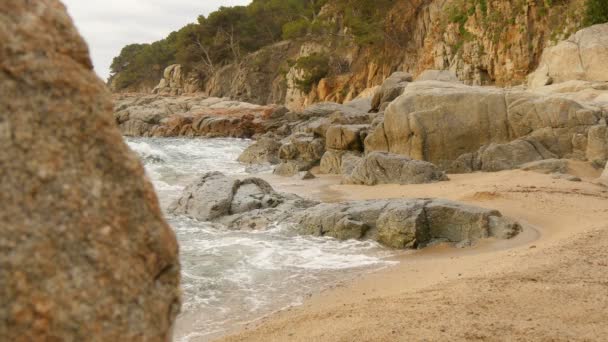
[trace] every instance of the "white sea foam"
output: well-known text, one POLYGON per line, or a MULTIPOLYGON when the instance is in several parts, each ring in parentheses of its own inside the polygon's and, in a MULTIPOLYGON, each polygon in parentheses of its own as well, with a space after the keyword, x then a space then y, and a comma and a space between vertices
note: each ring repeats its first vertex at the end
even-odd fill
MULTIPOLYGON (((372 241, 340 241, 330 238, 295 235, 290 227, 275 225, 268 230, 242 232, 227 230, 218 225, 167 214, 167 219, 175 231, 179 241, 182 270, 182 286, 184 294, 183 314, 196 318, 189 328, 177 331, 177 341, 201 340, 236 324, 252 320, 284 307, 301 303, 307 294, 357 272, 362 268, 382 267, 392 263, 384 259, 391 254, 372 241)), ((142 157, 148 175, 153 182, 164 208, 179 195, 182 189, 189 183, 205 172, 218 171, 234 175, 243 175, 249 172, 267 171, 268 168, 249 168, 235 161, 237 157, 251 142, 237 139, 157 139, 140 138, 128 140, 129 146, 142 157)))

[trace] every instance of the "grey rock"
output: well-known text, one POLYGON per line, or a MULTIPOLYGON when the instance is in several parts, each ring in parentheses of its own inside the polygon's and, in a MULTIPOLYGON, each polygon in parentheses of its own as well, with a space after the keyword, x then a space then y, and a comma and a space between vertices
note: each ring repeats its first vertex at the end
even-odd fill
POLYGON ((603 172, 599 179, 598 178, 599 183, 604 185, 608 186, 608 163, 607 163, 603 172))
POLYGON ((514 169, 524 164, 545 159, 554 159, 557 157, 538 143, 520 139, 504 144, 498 144, 494 143, 480 150, 479 155, 481 163, 481 170, 490 172, 497 171, 514 169))
POLYGON ((542 173, 568 173, 568 161, 564 159, 547 159, 545 160, 537 161, 523 164, 519 168, 525 171, 532 171, 542 173))
POLYGON ((362 160, 361 153, 349 151, 328 150, 324 154, 320 164, 320 172, 324 174, 339 174, 350 175, 358 163, 362 160))
POLYGON ((433 164, 427 162, 411 159, 404 156, 382 152, 373 152, 364 157, 355 167, 350 175, 345 177, 344 184, 351 184, 372 185, 381 184, 415 184, 428 183, 448 180, 447 176, 433 164))
POLYGON ((424 70, 416 79, 416 81, 434 81, 449 82, 453 82, 460 83, 460 81, 455 73, 451 71, 447 70, 424 70))
POLYGON ((318 163, 322 157, 325 150, 325 143, 323 139, 317 138, 309 134, 296 133, 286 139, 285 143, 279 148, 279 158, 284 161, 289 160, 294 160, 307 162, 318 163))
POLYGON ((327 129, 326 136, 326 149, 340 150, 363 151, 363 144, 369 125, 332 125, 327 129))
POLYGON ((252 164, 260 164, 264 163, 277 164, 279 160, 278 156, 281 143, 275 139, 267 137, 262 137, 255 142, 251 145, 239 156, 238 161, 243 163, 252 164))
POLYGON ((391 248, 411 248, 422 247, 437 241, 444 241, 464 245, 471 244, 482 238, 493 237, 508 239, 518 234, 521 230, 521 226, 515 222, 505 218, 497 211, 444 200, 414 199, 397 199, 393 200, 379 200, 320 204, 304 210, 299 216, 298 228, 300 233, 334 237, 340 239, 373 239, 391 248))
POLYGON ((273 174, 285 177, 291 177, 296 175, 302 171, 307 171, 311 169, 316 164, 308 162, 288 161, 283 161, 274 168, 273 174))
POLYGON ((278 193, 264 180, 257 178, 248 178, 241 180, 226 176, 219 172, 209 172, 185 188, 180 197, 172 203, 168 209, 169 214, 182 215, 198 220, 214 222, 222 224, 231 229, 263 229, 274 223, 285 221, 291 216, 296 208, 302 209, 316 204, 316 202, 305 200, 295 195, 278 193))
POLYGON ((385 80, 378 90, 375 93, 371 102, 371 111, 376 112, 383 111, 389 103, 401 95, 409 82, 412 82, 413 78, 411 74, 404 72, 395 72, 385 80))

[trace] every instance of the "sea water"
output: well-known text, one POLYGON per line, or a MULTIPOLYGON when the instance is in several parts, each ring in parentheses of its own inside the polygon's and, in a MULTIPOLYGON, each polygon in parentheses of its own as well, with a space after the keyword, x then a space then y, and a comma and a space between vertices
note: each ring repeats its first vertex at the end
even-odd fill
MULTIPOLYGON (((250 321, 282 308, 300 304, 306 296, 362 271, 383 267, 390 264, 386 259, 391 254, 372 241, 343 241, 327 238, 295 235, 289 227, 275 226, 259 231, 230 231, 220 225, 198 221, 165 213, 167 220, 174 230, 179 241, 182 272, 183 306, 181 314, 178 318, 175 340, 180 341, 205 341, 231 330, 237 329, 240 324, 250 321)), ((142 159, 149 177, 154 185, 163 209, 179 196, 184 187, 206 172, 215 171, 238 177, 252 176, 252 170, 236 161, 238 156, 252 141, 236 139, 135 138, 128 138, 127 143, 142 159)), ((265 171, 265 168, 255 168, 255 172, 265 171)))

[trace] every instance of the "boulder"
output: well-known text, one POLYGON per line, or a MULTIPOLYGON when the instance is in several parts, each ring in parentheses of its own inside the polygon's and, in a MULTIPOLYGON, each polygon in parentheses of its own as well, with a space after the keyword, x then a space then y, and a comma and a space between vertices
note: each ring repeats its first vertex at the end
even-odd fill
POLYGON ((547 150, 540 144, 533 141, 520 139, 504 144, 499 144, 493 143, 486 147, 484 147, 477 153, 480 160, 480 166, 479 170, 491 172, 514 169, 520 167, 520 165, 545 159, 553 159, 557 157, 547 150))
POLYGON ((375 92, 371 102, 371 111, 374 112, 384 111, 387 105, 403 93, 404 90, 408 83, 413 81, 413 78, 411 74, 404 72, 395 72, 385 80, 381 86, 375 92))
POLYGON ((604 165, 608 160, 608 125, 597 125, 590 128, 588 132, 587 138, 586 151, 586 155, 589 161, 599 166, 604 165))
POLYGON ((545 160, 537 161, 524 164, 519 166, 521 170, 527 171, 531 171, 548 174, 549 173, 568 173, 568 161, 564 159, 547 159, 545 160))
POLYGON ((281 143, 274 139, 269 137, 262 137, 255 142, 251 145, 239 156, 238 161, 243 163, 250 164, 261 164, 265 163, 276 164, 279 162, 278 153, 281 143))
POLYGON ((460 81, 455 73, 451 71, 447 70, 424 70, 416 79, 416 81, 432 81, 449 82, 453 82, 460 83, 460 81))
POLYGON ((279 149, 279 158, 284 161, 289 160, 295 160, 307 162, 318 163, 322 157, 325 150, 325 143, 323 139, 314 137, 315 136, 308 134, 296 133, 287 138, 283 144, 279 149))
POLYGON ((320 163, 320 172, 324 174, 350 174, 356 165, 361 159, 360 154, 351 151, 347 151, 327 150, 323 156, 320 163))
POLYGON ((340 239, 373 239, 388 247, 401 249, 422 247, 436 241, 447 241, 462 246, 469 245, 483 238, 492 237, 507 239, 516 235, 522 230, 520 225, 504 217, 497 211, 444 200, 412 199, 396 199, 392 200, 379 200, 338 203, 324 203, 304 210, 298 217, 300 233, 322 236, 329 236, 340 239))
POLYGON ((447 176, 434 165, 425 161, 415 160, 399 155, 381 152, 373 152, 364 157, 354 168, 351 174, 345 178, 344 183, 349 184, 374 185, 381 184, 415 184, 428 183, 448 180, 447 176))
POLYGON ((327 129, 326 136, 326 149, 340 150, 363 151, 363 144, 369 125, 332 125, 327 129))
MULTIPOLYGON (((585 151, 581 151, 582 145, 578 137, 587 135, 591 127, 599 125, 604 120, 602 111, 594 107, 555 95, 550 96, 516 90, 508 90, 489 87, 473 87, 455 83, 427 81, 410 83, 402 95, 390 104, 385 112, 384 119, 365 139, 365 151, 386 151, 408 156, 414 159, 429 161, 443 169, 450 170, 453 163, 466 154, 478 152, 480 148, 494 144, 506 144, 519 139, 524 139, 551 152, 553 158, 585 157, 585 151)), ((519 142, 515 145, 521 147, 523 143, 519 142)))
POLYGON ((608 24, 600 24, 580 30, 565 40, 552 47, 546 48, 543 53, 537 70, 528 77, 528 84, 531 88, 535 88, 553 83, 559 83, 571 80, 599 81, 608 82, 608 71, 606 67, 608 64, 608 24))
POLYGON ((152 184, 146 179, 144 169, 136 155, 125 144, 112 116, 112 99, 104 84, 94 73, 87 46, 76 30, 63 5, 57 0, 24 1, 0 1, 0 39, 3 45, 0 54, 0 196, 0 339, 4 341, 126 341, 130 340, 169 341, 174 321, 180 309, 180 268, 176 238, 163 218, 152 184))
POLYGON ((278 193, 264 180, 257 178, 249 178, 242 180, 228 177, 219 172, 211 172, 202 176, 196 181, 187 186, 183 191, 180 197, 169 206, 168 212, 177 215, 183 215, 201 221, 208 221, 220 223, 232 229, 245 229, 264 228, 273 223, 283 221, 289 217, 295 208, 304 208, 316 203, 306 201, 294 195, 282 194, 278 193))
POLYGON ((310 169, 313 165, 305 165, 307 164, 302 165, 295 161, 285 161, 278 164, 273 170, 273 174, 280 176, 287 177, 291 177, 297 175, 301 171, 305 171, 310 169))

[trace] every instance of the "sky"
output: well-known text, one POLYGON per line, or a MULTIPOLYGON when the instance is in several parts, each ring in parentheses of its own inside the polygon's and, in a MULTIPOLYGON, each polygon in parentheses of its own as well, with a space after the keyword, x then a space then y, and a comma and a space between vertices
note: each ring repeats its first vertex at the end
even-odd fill
POLYGON ((189 23, 195 22, 199 15, 206 15, 222 6, 247 5, 252 0, 104 0, 63 0, 78 29, 89 45, 96 72, 104 81, 109 75, 109 68, 113 58, 119 54, 121 49, 126 45, 134 43, 149 43, 166 37, 169 33, 178 29, 189 23))

